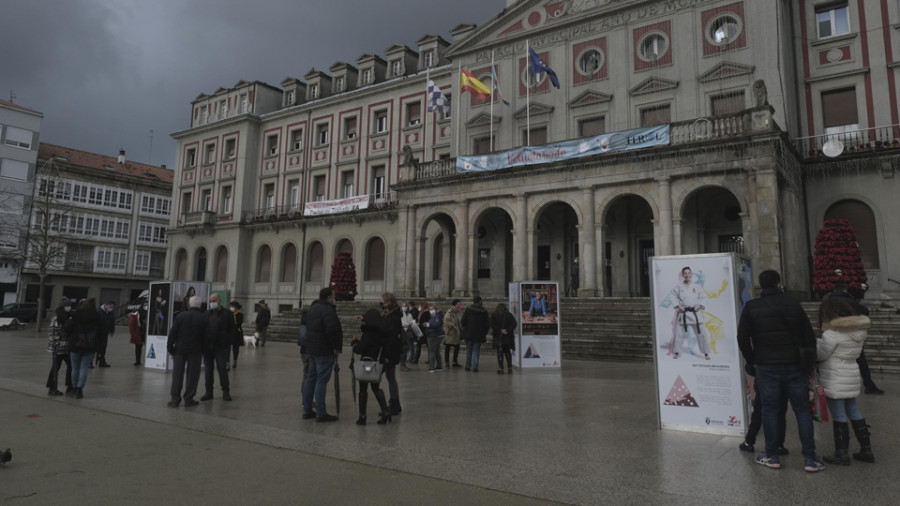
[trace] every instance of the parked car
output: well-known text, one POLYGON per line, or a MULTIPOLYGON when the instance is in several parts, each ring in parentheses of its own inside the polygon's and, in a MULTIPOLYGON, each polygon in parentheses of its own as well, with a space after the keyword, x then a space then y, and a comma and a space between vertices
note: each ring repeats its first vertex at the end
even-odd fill
POLYGON ((37 320, 38 310, 38 303, 31 303, 25 302, 23 303, 12 303, 0 307, 0 318, 14 318, 21 322, 33 322, 37 320))

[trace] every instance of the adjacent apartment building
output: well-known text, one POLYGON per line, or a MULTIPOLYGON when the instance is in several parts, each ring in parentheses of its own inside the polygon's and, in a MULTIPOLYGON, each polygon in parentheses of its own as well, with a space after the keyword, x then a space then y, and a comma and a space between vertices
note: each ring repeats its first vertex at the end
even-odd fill
POLYGON ((148 281, 163 278, 167 244, 166 230, 170 219, 173 172, 166 168, 129 161, 122 150, 118 156, 107 156, 41 142, 39 150, 34 201, 30 213, 31 235, 21 281, 22 300, 38 300, 40 263, 36 262, 41 248, 51 252, 52 261, 47 265, 47 284, 44 296, 44 307, 49 307, 62 296, 73 298, 94 298, 98 301, 115 301, 121 306, 133 300, 148 287, 148 281))
POLYGON ((334 256, 351 251, 357 270, 359 297, 374 300, 386 290, 404 297, 504 296, 508 282, 531 279, 569 281, 574 256, 580 256, 580 296, 649 296, 651 256, 735 252, 749 256, 755 270, 780 269, 790 292, 809 295, 814 237, 825 218, 848 218, 856 229, 872 297, 900 298, 900 259, 888 252, 900 248, 900 233, 888 217, 900 213, 896 173, 900 157, 900 115, 894 54, 900 54, 900 2, 782 0, 510 0, 503 11, 480 26, 463 23, 450 30, 451 40, 425 35, 414 48, 393 45, 381 56, 370 54, 280 82, 280 87, 246 80, 193 100, 190 127, 174 134, 178 147, 166 272, 172 278, 206 280, 240 300, 266 299, 281 311, 309 301, 327 281, 334 256), (490 95, 460 94, 463 76, 481 81, 490 95), (435 86, 452 105, 433 111, 435 86))
POLYGON ((19 276, 22 264, 25 239, 28 229, 28 214, 22 211, 29 209, 34 188, 40 131, 43 114, 12 102, 0 100, 0 303, 5 304, 16 302, 19 276))

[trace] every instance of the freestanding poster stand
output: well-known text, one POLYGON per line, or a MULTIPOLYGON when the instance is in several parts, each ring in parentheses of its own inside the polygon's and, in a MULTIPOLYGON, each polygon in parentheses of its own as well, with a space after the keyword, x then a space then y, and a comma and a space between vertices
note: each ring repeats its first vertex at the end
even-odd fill
POLYGON ((561 366, 560 320, 558 283, 551 281, 524 281, 509 284, 509 309, 518 322, 518 332, 516 338, 516 349, 513 355, 513 364, 522 369, 542 369, 559 370, 561 366))
POLYGON ((166 348, 168 333, 175 316, 180 312, 188 309, 188 300, 195 295, 200 297, 203 302, 202 308, 205 312, 210 293, 210 283, 206 282, 180 281, 163 281, 149 283, 149 305, 144 368, 164 370, 173 368, 166 348))
POLYGON ((752 276, 749 260, 732 253, 720 254, 651 257, 652 305, 659 422, 661 428, 665 429, 733 435, 743 435, 746 429, 747 414, 744 393, 744 376, 736 337, 739 315, 744 302, 749 299, 752 276))

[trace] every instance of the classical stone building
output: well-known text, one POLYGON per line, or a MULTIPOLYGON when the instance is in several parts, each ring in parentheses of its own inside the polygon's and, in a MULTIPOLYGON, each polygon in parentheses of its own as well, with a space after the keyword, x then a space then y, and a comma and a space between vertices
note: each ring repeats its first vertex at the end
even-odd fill
POLYGON ((175 134, 178 150, 168 272, 175 278, 205 279, 239 299, 265 298, 284 310, 310 298, 327 282, 332 258, 340 251, 351 251, 358 268, 360 297, 373 300, 385 289, 406 296, 503 296, 508 281, 546 278, 566 284, 575 255, 581 259, 579 296, 646 296, 649 289, 649 256, 734 251, 748 255, 756 268, 782 270, 789 290, 809 294, 813 238, 825 217, 847 217, 856 227, 873 297, 900 297, 900 261, 887 253, 900 246, 900 235, 888 217, 898 213, 896 168, 900 134, 893 53, 900 51, 898 3, 717 0, 520 0, 481 26, 462 24, 451 30, 452 42, 426 35, 416 47, 391 46, 382 57, 364 53, 353 65, 344 62, 283 81, 280 88, 245 81, 194 100, 191 128, 175 134), (433 80, 453 102, 448 113, 428 112, 427 79, 433 80), (462 69, 497 91, 485 100, 459 90, 462 69), (559 89, 547 72, 529 73, 529 49, 556 74, 559 89))
POLYGON ((95 298, 98 302, 115 301, 122 308, 148 288, 149 281, 163 278, 167 243, 166 231, 171 211, 172 169, 128 161, 123 150, 116 158, 41 142, 38 154, 39 170, 35 180, 36 188, 33 205, 29 208, 31 231, 22 277, 21 300, 37 301, 39 296, 40 251, 49 251, 53 260, 47 267, 48 274, 43 307, 51 309, 62 296, 73 298, 95 298), (43 236, 39 229, 48 226, 49 233, 43 236), (41 219, 44 213, 50 214, 46 220, 41 219))

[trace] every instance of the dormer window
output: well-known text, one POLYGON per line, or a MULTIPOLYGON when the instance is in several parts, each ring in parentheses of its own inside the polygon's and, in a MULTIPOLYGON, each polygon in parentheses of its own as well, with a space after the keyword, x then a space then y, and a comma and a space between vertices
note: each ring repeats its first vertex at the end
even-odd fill
POLYGON ((402 69, 402 61, 400 60, 395 60, 391 62, 391 73, 392 77, 396 77, 401 75, 402 69))
POLYGON ((223 99, 219 101, 218 113, 218 117, 219 119, 223 119, 227 117, 227 100, 223 99))
POLYGON ((201 124, 205 124, 208 122, 209 118, 209 105, 202 107, 201 124))
POLYGON ((344 76, 340 76, 335 79, 335 81, 334 88, 335 92, 339 92, 343 91, 344 87, 344 76))
POLYGON ((311 84, 309 87, 309 97, 310 99, 314 99, 318 98, 319 91, 318 84, 311 84))
POLYGON ((294 90, 290 90, 287 94, 287 99, 286 104, 289 105, 293 105, 295 102, 295 92, 294 90))
POLYGON ((248 94, 245 93, 240 95, 241 109, 241 114, 249 112, 249 103, 248 94))
POLYGON ((433 50, 429 50, 424 53, 423 61, 424 59, 424 65, 427 69, 434 66, 434 52, 433 50))
POLYGON ((363 71, 362 78, 362 84, 364 85, 371 84, 373 71, 370 69, 366 69, 363 71))

